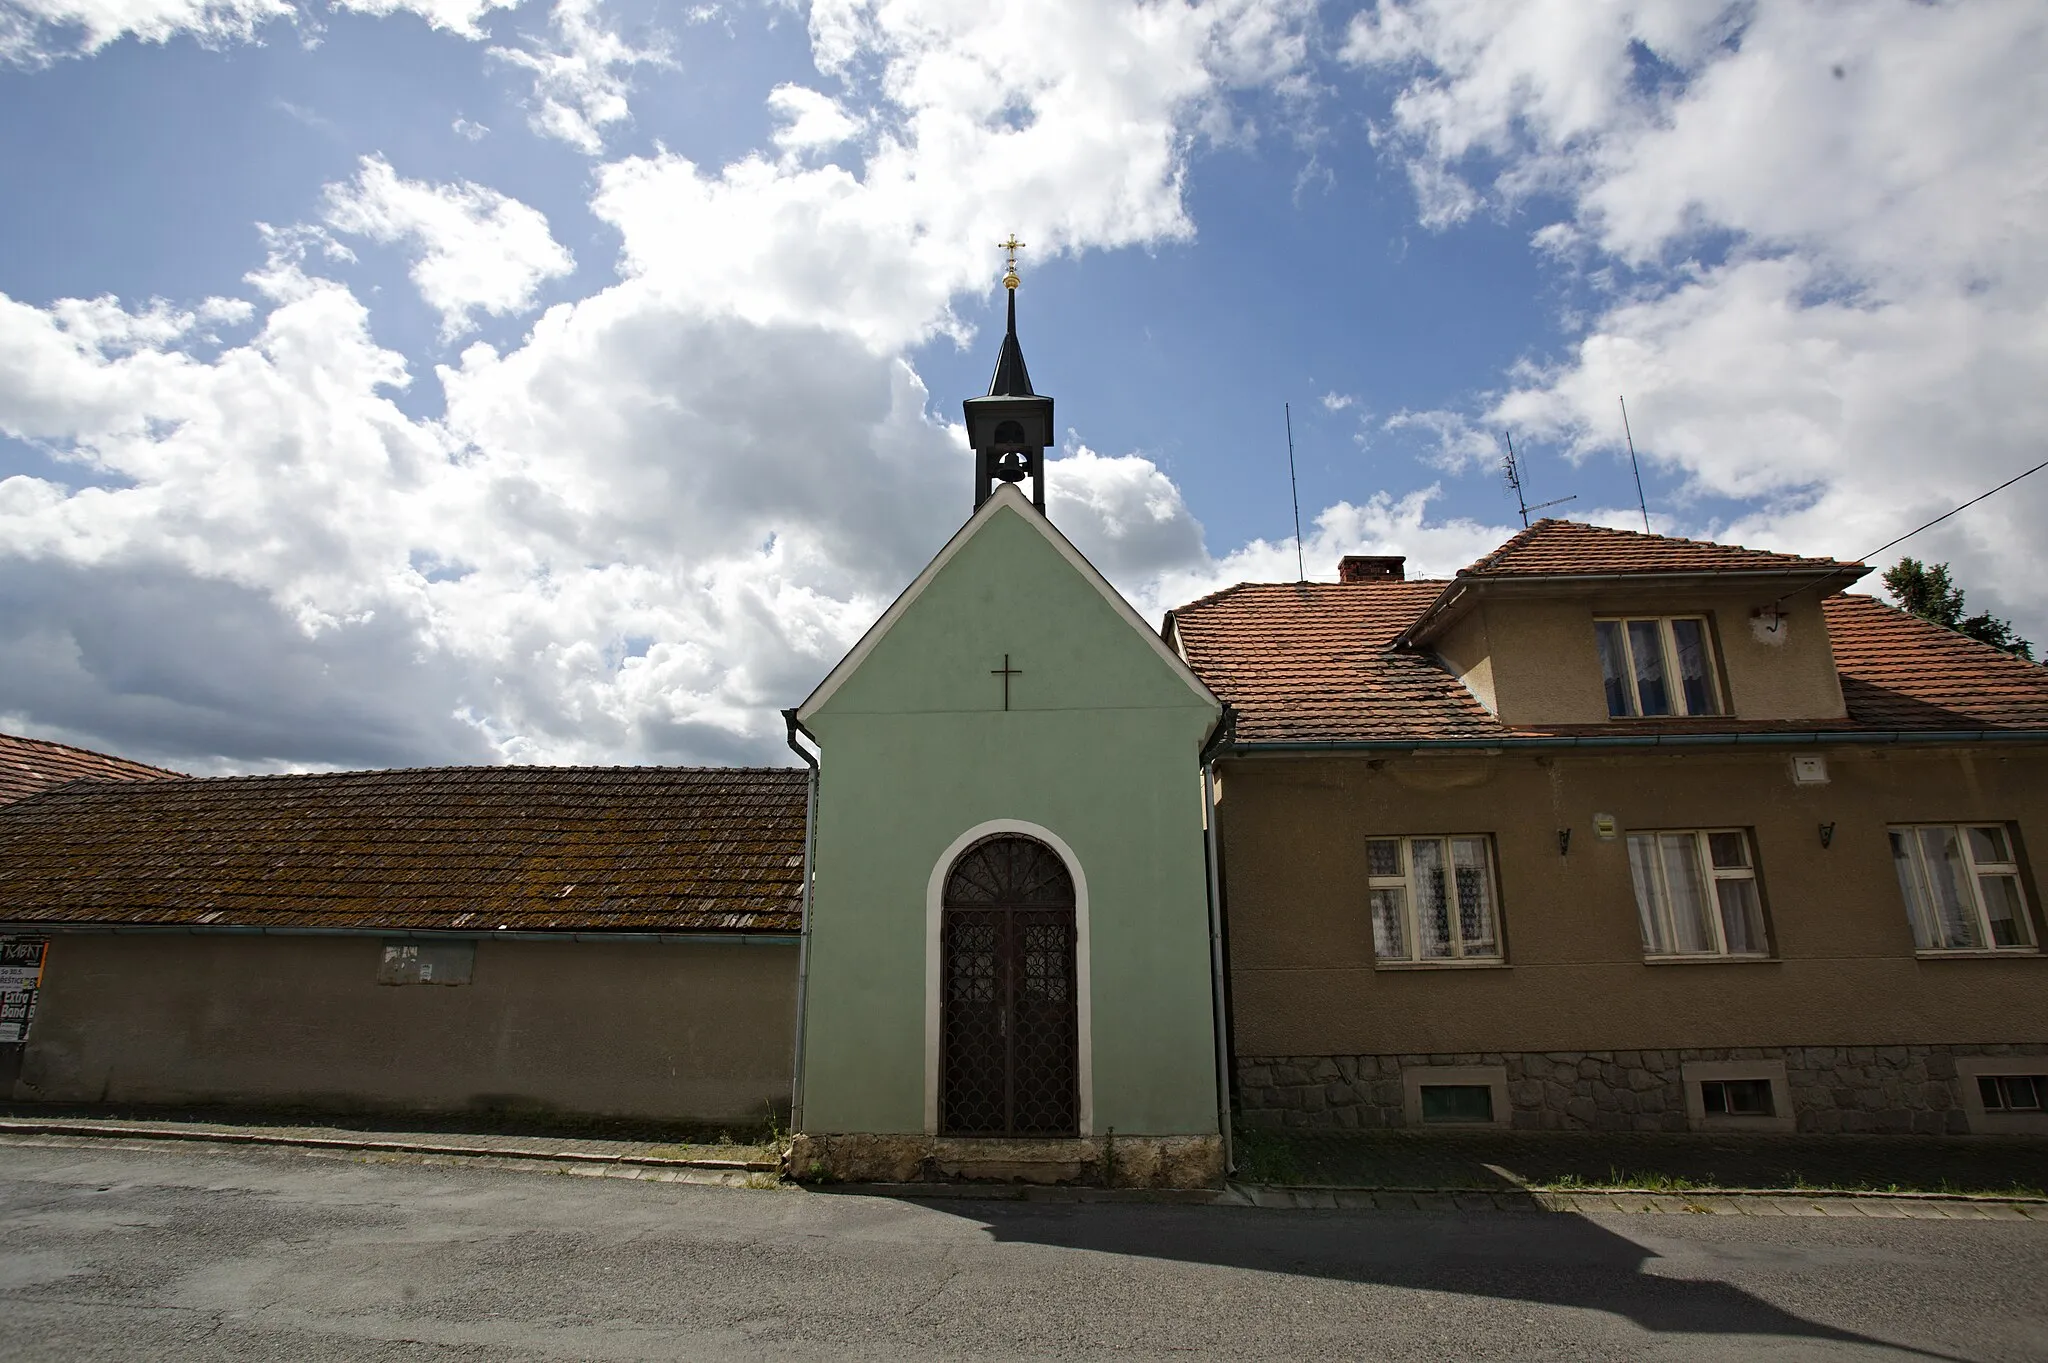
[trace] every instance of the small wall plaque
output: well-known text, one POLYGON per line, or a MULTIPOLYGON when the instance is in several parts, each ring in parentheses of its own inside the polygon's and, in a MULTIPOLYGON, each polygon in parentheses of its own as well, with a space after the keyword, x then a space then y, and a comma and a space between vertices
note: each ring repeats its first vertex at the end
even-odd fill
POLYGON ((1611 841, 1616 838, 1618 829, 1617 821, 1612 814, 1596 813, 1593 817, 1593 825, 1596 837, 1603 841, 1611 841))
POLYGON ((378 984, 395 985, 415 984, 464 985, 471 983, 474 965, 475 945, 473 941, 428 940, 417 942, 388 942, 384 944, 377 977, 378 984))
POLYGON ((1792 758, 1792 772, 1795 783, 1801 785, 1815 785, 1828 783, 1829 779, 1825 757, 1818 755, 1800 755, 1792 758))

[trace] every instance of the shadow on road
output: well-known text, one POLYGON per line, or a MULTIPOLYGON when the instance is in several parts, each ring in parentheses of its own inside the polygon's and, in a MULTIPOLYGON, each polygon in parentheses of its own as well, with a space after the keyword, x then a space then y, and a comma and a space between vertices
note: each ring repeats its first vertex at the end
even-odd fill
POLYGON ((948 1198, 920 1202, 934 1210, 975 1220, 998 1242, 1025 1243, 1557 1306, 1590 1308, 1623 1316, 1650 1332, 1774 1336, 1880 1347, 1928 1358, 1952 1358, 1804 1319, 1727 1283, 1665 1276, 1643 1270, 1656 1253, 1581 1216, 1561 1213, 1445 1215, 1275 1211, 1223 1208, 971 1202, 948 1198))

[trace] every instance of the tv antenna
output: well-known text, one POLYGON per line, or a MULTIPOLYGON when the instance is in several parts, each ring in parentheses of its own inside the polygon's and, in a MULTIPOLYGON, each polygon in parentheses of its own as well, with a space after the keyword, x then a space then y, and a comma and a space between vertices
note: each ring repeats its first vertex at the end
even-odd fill
POLYGON ((1618 396, 1631 463, 1639 496, 1639 507, 1641 511, 1645 533, 1652 533, 1647 511, 1646 501, 1644 497, 1639 465, 1634 447, 1625 404, 1625 396, 1618 396))
POLYGON ((1516 495, 1523 528, 1529 527, 1529 512, 1561 504, 1575 499, 1575 494, 1532 505, 1527 503, 1517 457, 1513 451, 1511 435, 1503 431, 1507 452, 1503 462, 1503 471, 1507 485, 1516 495))
POLYGON ((1283 402, 1283 413, 1286 425, 1290 475, 1290 487, 1293 506, 1295 540, 1297 549, 1298 581, 1305 582, 1305 563, 1303 555, 1299 509, 1298 484, 1296 476, 1294 446, 1291 431, 1291 405, 1283 402))

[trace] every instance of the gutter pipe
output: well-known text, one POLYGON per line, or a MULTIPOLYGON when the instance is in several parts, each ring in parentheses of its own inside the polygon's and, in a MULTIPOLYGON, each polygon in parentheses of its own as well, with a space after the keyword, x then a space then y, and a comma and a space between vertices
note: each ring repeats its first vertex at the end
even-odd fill
POLYGON ((1215 759, 1230 747, 1236 719, 1236 712, 1225 702, 1215 731, 1199 756, 1203 786, 1210 944, 1212 961, 1212 1011, 1215 1039, 1218 1121, 1225 1175, 1235 1171, 1230 1095, 1230 1058, 1231 1050, 1222 919, 1222 900, 1215 792, 1215 759))
POLYGON ((781 711, 786 723, 788 746, 809 766, 800 931, 790 1127, 793 1133, 803 1130, 808 968, 813 890, 816 826, 820 766, 817 754, 798 743, 800 731, 816 745, 817 741, 800 722, 796 708, 781 711))
POLYGON ((2004 729, 1968 731, 1808 731, 1726 734, 1532 736, 1462 739, 1295 740, 1230 743, 1230 755, 1340 751, 1420 753, 1467 750, 1497 751, 1590 748, 1835 745, 1840 746, 1933 745, 1967 743, 2048 743, 2048 729, 2004 729))

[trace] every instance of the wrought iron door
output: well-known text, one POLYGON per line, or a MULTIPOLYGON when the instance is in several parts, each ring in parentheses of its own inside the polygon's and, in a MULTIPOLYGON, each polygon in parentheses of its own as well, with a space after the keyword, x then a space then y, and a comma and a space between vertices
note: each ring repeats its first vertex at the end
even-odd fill
POLYGON ((1049 846, 1022 836, 999 835, 974 843, 953 866, 945 888, 942 925, 943 978, 941 1076, 941 1131, 958 1135, 1075 1135, 1078 1130, 1078 1029, 1074 889, 1064 863, 1049 846))

